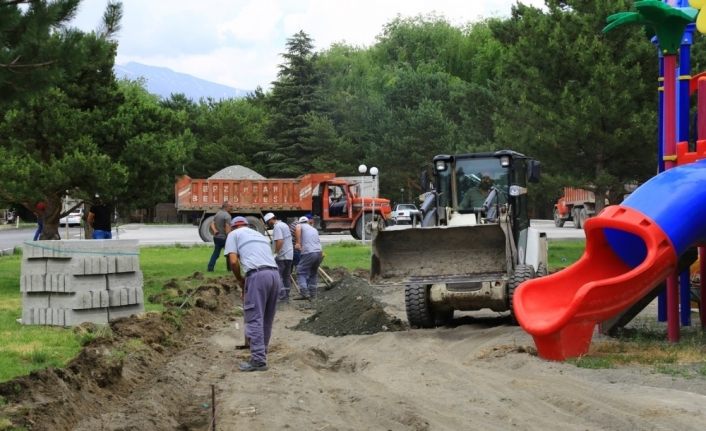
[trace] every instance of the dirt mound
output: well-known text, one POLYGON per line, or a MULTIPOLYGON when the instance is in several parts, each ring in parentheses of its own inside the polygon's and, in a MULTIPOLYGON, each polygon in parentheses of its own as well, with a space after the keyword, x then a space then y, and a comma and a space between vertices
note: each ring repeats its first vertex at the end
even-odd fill
MULTIPOLYGON (((229 279, 210 279, 201 285, 187 288, 178 279, 166 284, 160 294, 166 309, 163 313, 147 313, 117 320, 106 327, 88 324, 78 326, 74 331, 86 344, 78 356, 62 369, 47 369, 0 384, 0 418, 9 417, 13 425, 33 430, 74 429, 78 422, 88 417, 98 417, 106 410, 144 385, 147 379, 163 366, 172 356, 195 338, 197 339, 217 321, 226 322, 233 319, 235 295, 229 294, 232 289, 229 279), (163 295, 167 291, 174 291, 173 294, 163 295)), ((204 418, 192 412, 181 418, 186 410, 180 408, 181 402, 175 399, 171 410, 155 408, 150 411, 151 418, 142 418, 135 416, 132 420, 167 424, 167 430, 204 418)), ((186 280, 199 280, 193 275, 186 280)), ((187 397, 182 403, 187 405, 190 401, 187 397)))
POLYGON ((348 274, 343 274, 342 278, 334 283, 329 290, 323 290, 311 305, 315 310, 314 314, 300 321, 293 329, 307 331, 318 335, 329 336, 340 336, 356 334, 370 334, 387 331, 399 331, 407 329, 406 325, 399 319, 389 315, 384 311, 384 307, 375 297, 377 291, 361 278, 348 274))

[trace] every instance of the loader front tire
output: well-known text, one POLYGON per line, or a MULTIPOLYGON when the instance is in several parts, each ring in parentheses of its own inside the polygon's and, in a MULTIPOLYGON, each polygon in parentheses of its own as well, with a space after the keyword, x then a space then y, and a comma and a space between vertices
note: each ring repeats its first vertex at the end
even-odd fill
POLYGON ((435 322, 433 310, 429 298, 431 285, 412 284, 405 286, 405 306, 408 321, 411 327, 427 328, 431 328, 435 326, 435 322))
POLYGON ((507 290, 508 308, 511 312, 512 320, 513 324, 518 324, 515 315, 513 300, 514 295, 517 288, 522 283, 535 277, 535 272, 532 266, 528 265, 517 265, 507 284, 507 290))

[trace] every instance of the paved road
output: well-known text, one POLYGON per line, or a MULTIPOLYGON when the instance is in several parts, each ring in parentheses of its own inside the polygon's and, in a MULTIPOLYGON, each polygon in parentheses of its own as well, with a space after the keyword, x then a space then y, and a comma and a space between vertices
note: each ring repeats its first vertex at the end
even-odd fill
MULTIPOLYGON (((189 225, 161 225, 125 224, 113 230, 113 238, 118 239, 138 239, 141 246, 182 244, 187 245, 205 245, 198 235, 197 227, 189 225)), ((562 228, 556 228, 551 220, 532 220, 531 225, 547 233, 549 239, 585 239, 583 229, 574 229, 570 221, 562 228)), ((35 230, 34 228, 23 228, 19 229, 8 229, 0 230, 0 251, 10 249, 19 246, 25 241, 31 241, 35 230)), ((355 241, 351 235, 345 234, 321 234, 322 243, 327 244, 345 241, 355 241)), ((79 227, 72 227, 67 230, 64 226, 60 230, 61 238, 78 239, 83 239, 83 230, 79 227)))
POLYGON ((583 229, 575 229, 572 221, 567 221, 563 228, 557 228, 554 224, 553 220, 538 220, 534 219, 530 221, 531 226, 547 233, 548 239, 576 239, 578 240, 585 239, 585 233, 583 229))
MULTIPOLYGON (((113 239, 138 239, 141 246, 182 244, 187 245, 207 245, 200 238, 196 227, 191 225, 161 225, 127 224, 113 229, 113 239)), ((31 241, 36 228, 22 228, 20 229, 6 229, 0 230, 0 251, 20 246, 26 241, 31 241)), ((335 243, 345 241, 354 241, 353 236, 346 234, 321 234, 321 240, 323 244, 335 243)), ((59 234, 65 239, 83 239, 83 229, 79 227, 72 227, 68 229, 62 227, 59 234)))

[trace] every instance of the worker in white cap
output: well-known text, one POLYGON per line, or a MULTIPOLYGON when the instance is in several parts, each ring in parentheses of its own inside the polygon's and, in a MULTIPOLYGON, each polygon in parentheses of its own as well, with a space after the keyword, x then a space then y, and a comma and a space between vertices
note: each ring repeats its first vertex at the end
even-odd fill
POLYGON ((249 361, 241 363, 239 367, 241 371, 267 371, 267 352, 276 310, 276 304, 282 285, 276 262, 272 253, 269 241, 264 235, 253 229, 248 229, 248 220, 240 215, 232 219, 233 230, 229 233, 226 241, 224 253, 230 261, 231 269, 244 291, 243 300, 243 306, 245 322, 245 336, 249 339, 251 356, 249 361))
POLYGON ((298 299, 312 299, 316 297, 318 280, 318 269, 322 259, 322 250, 318 230, 311 225, 312 220, 303 215, 299 220, 300 222, 295 231, 295 249, 301 250, 301 257, 297 269, 297 279, 301 295, 298 299))
POLYGON ((291 279, 293 256, 294 251, 292 237, 289 227, 286 223, 279 221, 273 213, 269 212, 263 217, 266 224, 273 229, 273 235, 275 259, 277 264, 282 282, 283 288, 279 295, 280 302, 288 302, 291 288, 291 279))

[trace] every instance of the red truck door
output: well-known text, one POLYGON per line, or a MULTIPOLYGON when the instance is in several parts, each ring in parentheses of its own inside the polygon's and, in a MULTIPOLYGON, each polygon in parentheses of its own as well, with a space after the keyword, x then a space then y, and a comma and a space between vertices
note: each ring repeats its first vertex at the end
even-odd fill
POLYGON ((330 220, 350 219, 351 206, 350 203, 351 201, 346 189, 343 185, 337 184, 323 184, 322 186, 323 196, 322 203, 324 218, 330 220))

